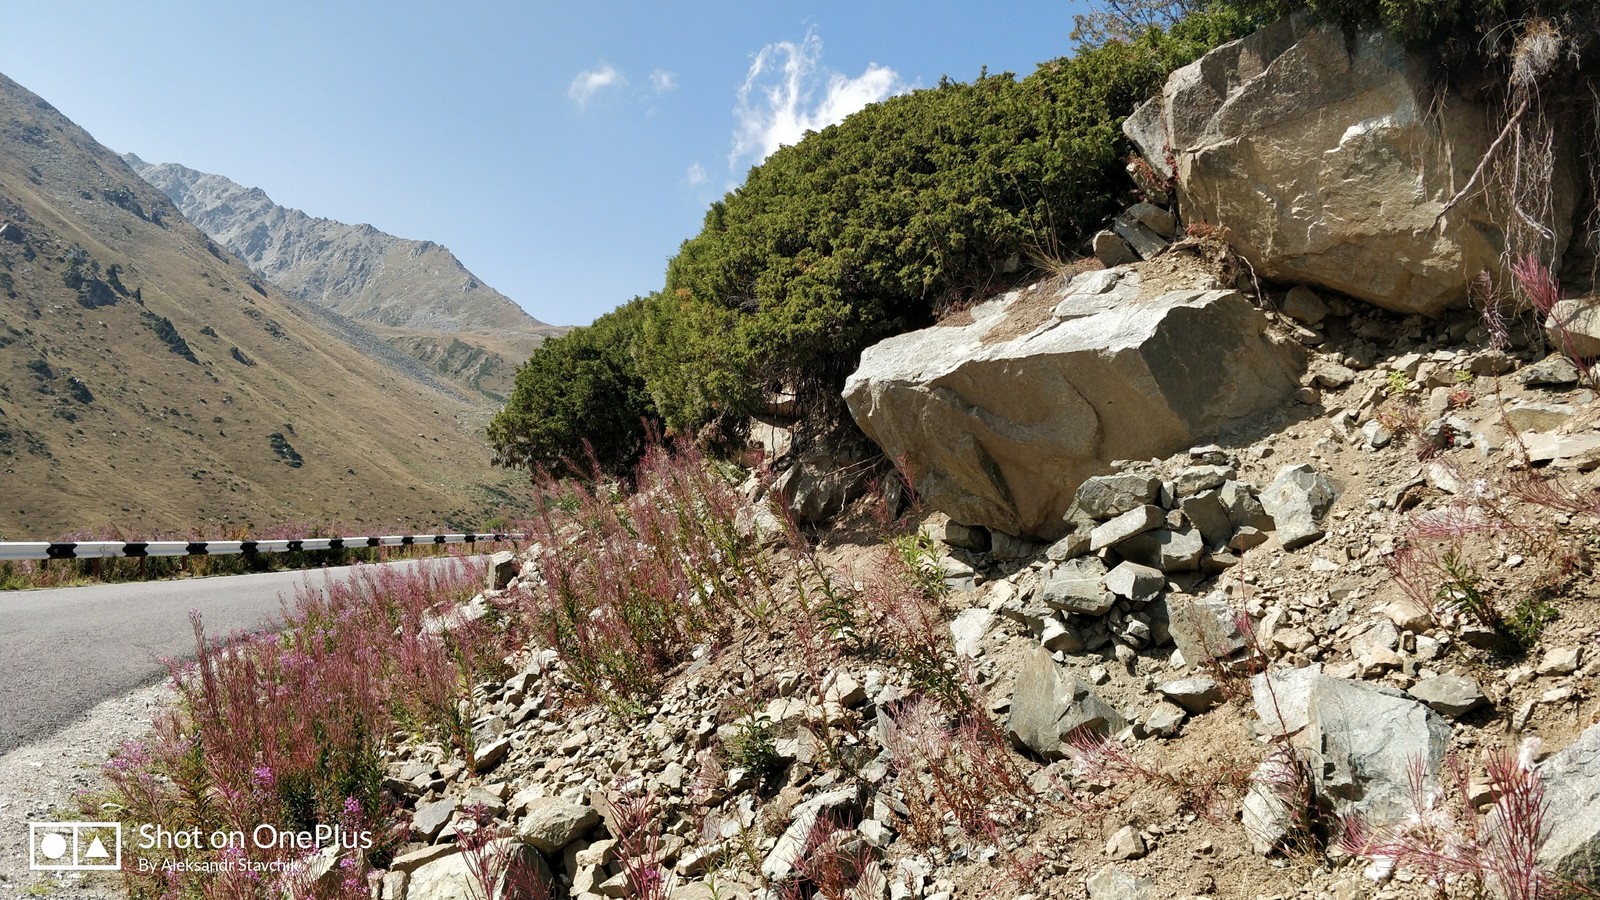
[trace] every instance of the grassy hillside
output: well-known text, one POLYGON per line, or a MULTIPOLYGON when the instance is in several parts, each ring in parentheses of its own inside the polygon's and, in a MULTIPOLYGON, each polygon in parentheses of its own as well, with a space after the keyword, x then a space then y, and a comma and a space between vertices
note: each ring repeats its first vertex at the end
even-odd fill
POLYGON ((0 223, 8 223, 0 243, 0 536, 14 539, 113 526, 131 534, 315 520, 361 525, 477 526, 508 499, 517 479, 495 476, 481 438, 482 408, 417 365, 383 362, 384 344, 325 312, 284 297, 182 218, 168 200, 49 104, 0 75, 0 223))

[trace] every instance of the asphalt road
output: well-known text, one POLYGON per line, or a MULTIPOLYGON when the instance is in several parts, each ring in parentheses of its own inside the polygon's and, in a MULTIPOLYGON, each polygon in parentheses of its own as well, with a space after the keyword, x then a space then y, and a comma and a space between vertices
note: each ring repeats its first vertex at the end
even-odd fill
MULTIPOLYGON (((199 609, 208 636, 219 637, 239 629, 257 629, 281 619, 284 604, 293 605, 295 586, 346 578, 352 566, 311 570, 37 590, 0 592, 0 755, 56 732, 103 700, 124 694, 165 677, 164 658, 194 658, 195 640, 189 619, 190 609, 199 609)), ((449 562, 446 557, 419 561, 430 565, 449 562)), ((398 561, 381 565, 417 565, 418 561, 398 561)))

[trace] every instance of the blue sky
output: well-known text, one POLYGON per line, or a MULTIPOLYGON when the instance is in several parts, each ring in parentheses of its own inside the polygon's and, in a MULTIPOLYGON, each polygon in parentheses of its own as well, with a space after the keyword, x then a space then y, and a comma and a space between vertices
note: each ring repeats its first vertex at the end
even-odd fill
POLYGON ((100 0, 40 2, 0 2, 0 70, 43 97, 114 150, 221 174, 307 212, 445 244, 476 274, 548 323, 581 324, 629 299, 660 287, 667 259, 698 229, 705 209, 773 147, 890 93, 975 77, 982 66, 1021 75, 1069 51, 1072 16, 1083 2, 1023 2, 1001 7, 967 2, 701 2, 697 3, 363 2, 284 0, 268 3, 100 0))

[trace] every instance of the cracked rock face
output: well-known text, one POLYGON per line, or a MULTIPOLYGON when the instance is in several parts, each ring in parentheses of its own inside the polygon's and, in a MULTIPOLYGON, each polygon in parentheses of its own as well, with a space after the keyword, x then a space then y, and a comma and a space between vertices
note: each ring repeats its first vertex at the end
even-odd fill
POLYGON ((858 425, 892 459, 903 460, 923 501, 959 522, 1033 538, 1056 539, 1068 530, 1065 518, 1077 487, 1088 477, 1106 472, 1111 460, 1164 456, 1276 406, 1297 387, 1298 353, 1267 338, 1265 318, 1234 290, 1193 289, 1144 296, 1138 274, 1114 268, 1080 275, 1053 296, 1028 296, 1026 305, 1054 304, 1038 325, 1023 330, 1032 320, 1016 314, 1023 299, 1015 292, 974 308, 972 325, 934 327, 890 338, 866 350, 859 368, 847 381, 844 396, 858 425))
MULTIPOLYGON (((1470 196, 1446 212, 1446 204, 1469 178, 1494 136, 1483 109, 1452 94, 1436 102, 1427 58, 1379 32, 1364 32, 1348 40, 1340 29, 1297 16, 1220 47, 1168 77, 1161 100, 1142 107, 1123 128, 1154 167, 1177 180, 1187 219, 1227 228, 1230 242, 1264 277, 1319 285, 1397 312, 1432 314, 1464 300, 1475 273, 1500 270, 1501 231, 1480 193, 1470 196)), ((1570 145, 1556 148, 1556 222, 1571 223, 1575 155, 1570 145)), ((1567 225, 1556 236, 1558 258, 1569 237, 1567 225)))

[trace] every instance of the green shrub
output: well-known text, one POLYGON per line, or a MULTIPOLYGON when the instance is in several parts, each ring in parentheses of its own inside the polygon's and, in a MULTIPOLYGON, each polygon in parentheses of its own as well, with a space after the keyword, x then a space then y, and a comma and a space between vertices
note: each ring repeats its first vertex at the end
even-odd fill
POLYGON ((519 369, 511 397, 489 425, 488 434, 497 464, 509 467, 560 469, 569 461, 582 465, 590 453, 607 472, 624 472, 642 456, 648 424, 657 418, 633 353, 644 310, 644 301, 638 299, 562 337, 549 340, 519 369))
POLYGON ((1597 30, 1592 0, 1226 0, 1243 13, 1270 21, 1304 9, 1351 28, 1380 26, 1402 41, 1439 50, 1447 60, 1457 63, 1482 59, 1504 50, 1517 31, 1505 25, 1537 15, 1565 21, 1568 34, 1584 32, 1593 37, 1597 30))

